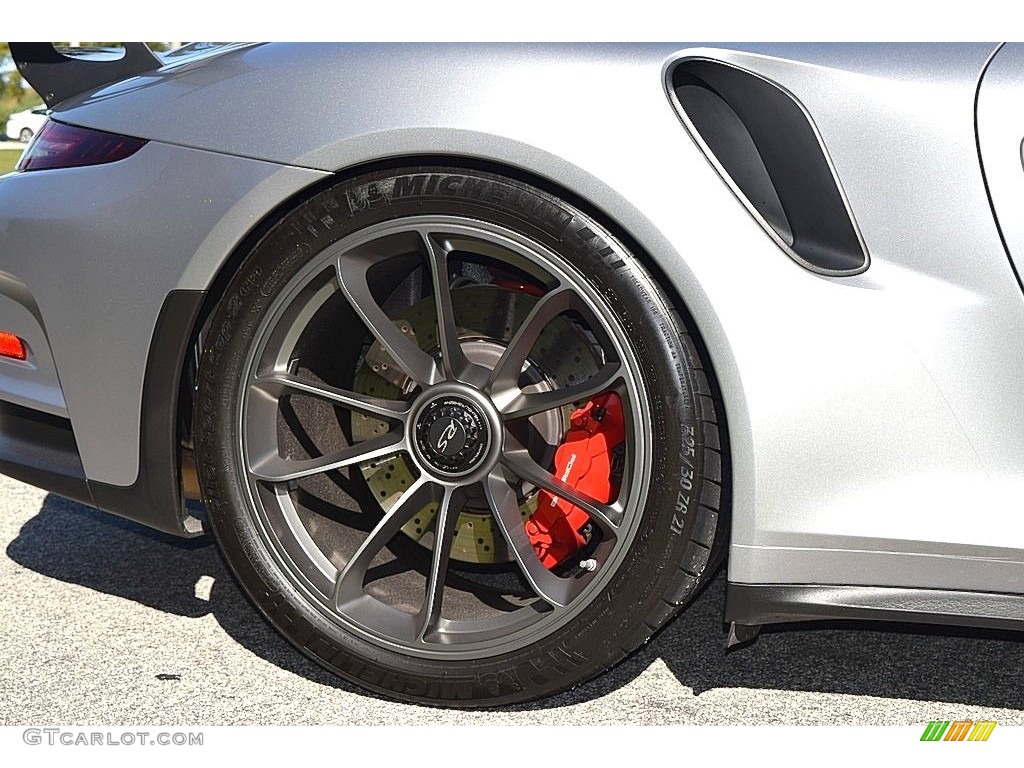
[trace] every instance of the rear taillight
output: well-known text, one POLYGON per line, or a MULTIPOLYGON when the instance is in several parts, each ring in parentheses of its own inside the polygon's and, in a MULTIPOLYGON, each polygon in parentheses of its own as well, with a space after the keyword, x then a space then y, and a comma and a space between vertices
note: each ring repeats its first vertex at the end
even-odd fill
POLYGON ((101 131, 63 124, 51 120, 46 122, 22 156, 17 166, 18 170, 27 171, 88 166, 114 162, 129 157, 145 145, 146 141, 101 131))

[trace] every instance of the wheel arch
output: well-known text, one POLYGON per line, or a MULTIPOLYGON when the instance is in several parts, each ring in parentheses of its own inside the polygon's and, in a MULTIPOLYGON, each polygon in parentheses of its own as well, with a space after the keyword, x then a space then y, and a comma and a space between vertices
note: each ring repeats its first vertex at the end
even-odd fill
MULTIPOLYGON (((731 446, 735 438, 733 431, 742 422, 747 409, 742 398, 728 397, 720 373, 725 370, 728 381, 738 381, 735 362, 716 315, 696 277, 689 269, 684 258, 628 200, 596 178, 588 176, 594 186, 580 192, 534 169, 493 159, 458 153, 404 153, 354 163, 335 170, 331 176, 302 189, 283 200, 255 223, 219 265, 209 282, 183 345, 187 352, 178 373, 178 394, 174 409, 179 432, 178 444, 187 451, 191 445, 192 416, 194 409, 193 382, 201 353, 200 341, 229 283, 242 261, 263 236, 290 212, 326 188, 363 174, 383 170, 432 165, 495 173, 529 184, 564 200, 601 223, 631 252, 635 253, 665 292, 684 321, 701 357, 711 365, 707 378, 717 403, 721 407, 723 479, 722 510, 728 521, 723 530, 732 530, 732 479, 734 468, 731 446), (601 205, 593 191, 601 187, 615 205, 601 205)), ((187 462, 178 462, 179 485, 198 493, 198 482, 182 476, 189 471, 187 462)))

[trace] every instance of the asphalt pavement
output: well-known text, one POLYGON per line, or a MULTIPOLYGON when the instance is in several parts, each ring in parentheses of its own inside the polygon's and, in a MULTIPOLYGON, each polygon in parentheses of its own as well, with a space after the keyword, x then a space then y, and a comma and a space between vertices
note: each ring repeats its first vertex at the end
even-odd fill
POLYGON ((995 719, 1001 724, 1024 724, 1024 639, 1008 633, 858 623, 766 630, 754 645, 726 653, 721 618, 724 584, 721 575, 685 612, 636 655, 598 679, 571 692, 537 704, 486 712, 444 711, 389 702, 339 682, 297 653, 265 624, 235 586, 209 539, 183 542, 5 478, 0 480, 0 725, 42 724, 125 725, 510 723, 515 724, 853 724, 910 725, 936 719, 995 719))

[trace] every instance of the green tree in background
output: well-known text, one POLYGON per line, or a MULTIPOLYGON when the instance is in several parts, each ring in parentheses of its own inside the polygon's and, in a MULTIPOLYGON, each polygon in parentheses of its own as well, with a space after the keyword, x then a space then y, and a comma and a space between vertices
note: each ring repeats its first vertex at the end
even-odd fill
POLYGON ((0 42, 0 134, 9 115, 14 112, 29 108, 41 103, 42 99, 25 83, 14 65, 8 42, 0 42))
POLYGON ((20 95, 21 91, 21 79, 16 70, 10 54, 9 44, 6 42, 0 42, 0 97, 4 97, 20 95))

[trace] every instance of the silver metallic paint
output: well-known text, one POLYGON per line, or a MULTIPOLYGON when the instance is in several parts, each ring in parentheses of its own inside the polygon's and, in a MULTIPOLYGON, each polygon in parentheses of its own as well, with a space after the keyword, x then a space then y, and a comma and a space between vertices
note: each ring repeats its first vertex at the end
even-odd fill
MULTIPOLYGON (((39 307, 88 479, 116 485, 132 485, 138 474, 142 384, 153 330, 164 298, 178 284, 191 258, 224 259, 255 223, 283 199, 325 175, 321 173, 152 142, 130 158, 110 165, 9 175, 0 181, 0 266, 24 284, 39 307)), ((46 381, 40 378, 38 400, 45 396, 46 381)))
POLYGON ((754 67, 798 95, 818 124, 857 216, 873 262, 866 275, 842 282, 858 308, 811 311, 808 315, 830 325, 860 316, 861 326, 803 352, 831 378, 819 395, 801 385, 793 399, 763 378, 746 391, 774 400, 775 415, 754 431, 778 443, 762 466, 774 479, 762 484, 754 515, 737 514, 729 573, 733 581, 807 583, 881 584, 1013 592, 1024 580, 1021 552, 1024 536, 1016 511, 1022 488, 1024 418, 1009 405, 1024 396, 1022 361, 1007 353, 1007 341, 1024 332, 1024 305, 991 217, 975 149, 973 102, 980 72, 995 46, 896 48, 897 55, 850 56, 852 49, 823 72, 819 61, 796 63, 739 54, 727 59, 754 67), (787 412, 801 423, 799 431, 786 427, 787 412), (792 407, 779 409, 779 397, 792 407))
POLYGON ((1015 264, 1019 275, 1024 265, 1024 158, 1024 101, 1021 97, 1021 75, 1024 71, 1024 44, 1006 44, 993 58, 987 70, 978 96, 977 115, 979 149, 994 211, 1008 249, 1008 254, 1015 264))
MULTIPOLYGON (((385 158, 427 154, 483 159, 528 171, 571 189, 626 231, 661 268, 699 326, 714 364, 727 411, 733 470, 733 527, 729 579, 749 583, 875 584, 1024 592, 1024 529, 1017 512, 1024 485, 1024 361, 1010 350, 1024 332, 1024 304, 990 210, 976 150, 974 99, 981 72, 996 46, 803 45, 699 47, 672 44, 595 46, 342 46, 278 44, 249 47, 163 73, 134 79, 60 106, 57 119, 159 140, 120 167, 0 180, 0 221, 20 199, 18 236, 0 235, 3 267, 30 284, 46 320, 88 475, 124 485, 133 480, 143 353, 161 297, 174 288, 206 288, 249 224, 291 193, 328 173, 385 158), (715 58, 766 76, 795 95, 812 115, 849 200, 870 255, 872 268, 856 278, 831 279, 809 274, 785 256, 734 198, 681 126, 664 93, 664 68, 682 55, 715 58), (67 300, 71 286, 95 296, 116 270, 119 289, 139 291, 123 307, 124 326, 67 300), (125 333, 125 342, 98 365, 76 346, 82 328, 125 333), (99 186, 98 195, 123 222, 142 222, 142 233, 98 223, 85 190, 99 186), (217 186, 217 206, 201 209, 181 191, 195 189, 196 176, 217 186), (72 185, 72 227, 47 204, 72 185), (173 176, 134 195, 138 182, 173 164, 173 176), (173 243, 145 230, 183 231, 173 243), (69 241, 79 253, 63 255, 69 241)), ((987 159, 989 129, 987 79, 981 95, 981 137, 998 209, 1017 200, 1008 149, 999 145, 994 175, 987 159)), ((989 75, 1015 87, 1008 49, 995 58, 989 75)))

